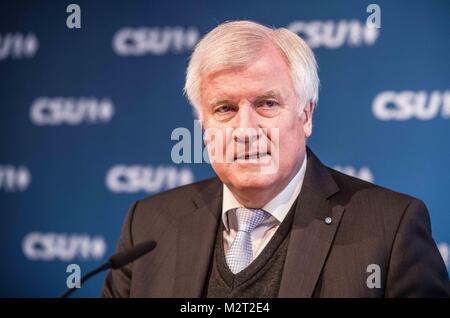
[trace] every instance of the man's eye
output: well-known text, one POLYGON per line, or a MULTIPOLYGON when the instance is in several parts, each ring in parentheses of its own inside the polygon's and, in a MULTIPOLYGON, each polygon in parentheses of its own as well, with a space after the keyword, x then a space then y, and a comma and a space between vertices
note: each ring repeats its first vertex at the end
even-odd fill
POLYGON ((266 107, 271 108, 275 106, 278 106, 278 103, 276 101, 270 100, 265 100, 267 101, 263 101, 261 104, 261 106, 262 106, 266 107))
POLYGON ((229 105, 225 105, 218 107, 216 110, 216 112, 220 113, 224 113, 229 112, 233 110, 231 106, 229 105))

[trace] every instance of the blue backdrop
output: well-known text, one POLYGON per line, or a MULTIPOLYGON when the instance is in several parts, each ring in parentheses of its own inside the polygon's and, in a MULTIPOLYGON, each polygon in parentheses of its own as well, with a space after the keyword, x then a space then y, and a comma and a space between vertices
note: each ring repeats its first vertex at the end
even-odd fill
MULTIPOLYGON (((173 145, 171 134, 176 127, 193 128, 192 110, 182 94, 185 70, 190 52, 200 37, 221 22, 228 20, 249 19, 278 27, 287 27, 301 36, 314 48, 320 68, 321 92, 314 120, 314 132, 309 144, 323 162, 344 172, 423 199, 428 206, 432 221, 433 235, 448 266, 450 237, 450 213, 447 202, 450 195, 450 1, 376 1, 381 9, 381 29, 368 29, 365 23, 370 14, 365 10, 371 1, 110 1, 12 1, 0 4, 0 252, 0 297, 59 296, 66 288, 66 265, 76 263, 84 273, 103 261, 113 252, 127 208, 137 199, 183 184, 201 180, 214 174, 208 164, 174 164, 170 156, 173 145), (81 9, 81 29, 68 29, 66 7, 75 2, 81 9)), ((100 275, 78 290, 76 296, 98 296, 104 276, 100 275)))

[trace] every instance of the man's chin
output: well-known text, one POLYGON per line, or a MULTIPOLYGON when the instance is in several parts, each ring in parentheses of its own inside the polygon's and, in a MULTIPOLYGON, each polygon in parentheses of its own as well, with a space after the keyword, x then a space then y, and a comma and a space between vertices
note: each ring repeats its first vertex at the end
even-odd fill
POLYGON ((238 174, 234 179, 233 186, 237 189, 241 191, 248 190, 257 190, 264 189, 268 188, 272 186, 275 178, 273 176, 247 171, 248 172, 238 174))

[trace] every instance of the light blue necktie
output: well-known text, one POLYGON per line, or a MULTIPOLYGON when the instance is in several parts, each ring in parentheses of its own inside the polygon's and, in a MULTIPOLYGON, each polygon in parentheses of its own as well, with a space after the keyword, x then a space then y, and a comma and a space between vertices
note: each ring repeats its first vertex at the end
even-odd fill
POLYGON ((261 209, 254 209, 238 208, 235 210, 238 226, 238 232, 229 249, 226 254, 226 259, 229 269, 235 274, 243 270, 252 262, 253 256, 253 251, 251 237, 251 233, 259 224, 265 220, 267 213, 261 209))

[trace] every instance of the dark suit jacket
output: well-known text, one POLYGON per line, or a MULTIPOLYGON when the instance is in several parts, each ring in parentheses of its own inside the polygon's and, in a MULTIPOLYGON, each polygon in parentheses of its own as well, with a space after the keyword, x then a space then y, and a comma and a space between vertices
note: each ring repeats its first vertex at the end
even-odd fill
MULTIPOLYGON (((448 275, 443 261, 432 237, 429 216, 426 207, 422 201, 349 176, 324 166, 308 147, 307 152, 308 160, 304 181, 298 200, 278 297, 449 297, 448 275), (369 264, 379 265, 380 288, 369 288, 366 281, 377 282, 372 274, 376 273, 369 264), (330 225, 323 220, 328 217, 333 218, 330 225)), ((120 251, 131 247, 137 243, 151 239, 158 241, 156 249, 124 268, 111 271, 107 276, 102 293, 103 297, 201 297, 206 282, 218 226, 221 221, 222 186, 218 177, 178 188, 135 202, 126 217, 117 249, 120 251)))

